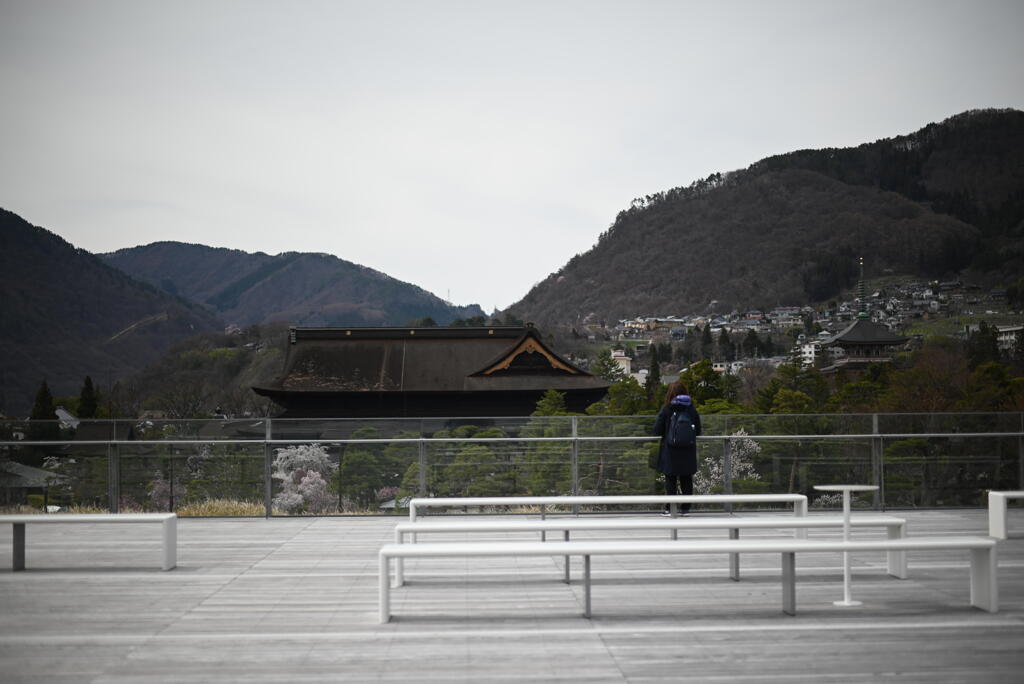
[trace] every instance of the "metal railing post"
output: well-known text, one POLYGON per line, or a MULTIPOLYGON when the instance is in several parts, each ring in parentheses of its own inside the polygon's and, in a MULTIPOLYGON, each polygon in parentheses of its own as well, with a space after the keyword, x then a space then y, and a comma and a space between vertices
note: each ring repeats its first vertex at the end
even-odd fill
POLYGON ((418 496, 423 497, 427 496, 427 469, 426 446, 426 440, 422 438, 418 441, 418 496))
POLYGON ((879 430, 879 418, 877 412, 872 415, 872 434, 878 436, 872 438, 871 442, 872 454, 872 482, 880 488, 873 492, 873 509, 878 510, 885 510, 884 483, 884 477, 882 439, 879 430))
POLYGON ((571 450, 570 475, 571 477, 571 495, 578 495, 580 490, 579 475, 579 441, 577 417, 571 415, 571 437, 572 435, 571 450))
POLYGON ((265 418, 264 464, 264 496, 265 516, 268 520, 273 515, 272 502, 273 493, 272 480, 272 452, 270 441, 272 438, 272 424, 270 418, 265 418))
POLYGON ((108 476, 108 508, 111 513, 119 513, 120 492, 119 444, 110 442, 107 446, 108 476))
POLYGON ((730 438, 723 440, 723 493, 728 494, 733 494, 732 461, 732 451, 730 438))
MULTIPOLYGON (((722 456, 723 472, 723 494, 733 494, 733 477, 731 439, 727 438, 723 440, 723 452, 722 456)), ((732 514, 733 510, 733 503, 727 503, 724 507, 726 513, 732 514)))

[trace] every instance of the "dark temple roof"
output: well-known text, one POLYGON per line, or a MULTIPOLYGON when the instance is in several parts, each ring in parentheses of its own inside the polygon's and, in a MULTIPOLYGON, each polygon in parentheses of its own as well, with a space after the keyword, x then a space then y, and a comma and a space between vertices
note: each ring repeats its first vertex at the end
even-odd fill
POLYGON ((255 387, 254 391, 265 396, 308 393, 406 393, 524 391, 553 388, 559 390, 604 390, 610 384, 576 367, 547 348, 534 327, 433 328, 293 328, 283 376, 268 387, 255 387))
POLYGON ((898 336, 892 333, 887 326, 873 322, 865 318, 858 318, 853 323, 833 337, 827 340, 826 346, 850 344, 899 345, 906 343, 908 338, 898 336))

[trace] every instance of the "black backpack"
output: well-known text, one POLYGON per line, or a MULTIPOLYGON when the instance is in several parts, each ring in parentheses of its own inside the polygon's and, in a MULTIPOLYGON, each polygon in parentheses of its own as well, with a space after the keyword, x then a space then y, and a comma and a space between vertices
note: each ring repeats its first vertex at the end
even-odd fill
POLYGON ((671 447, 689 447, 696 444, 696 429, 688 410, 681 410, 673 413, 670 419, 669 426, 666 437, 667 444, 671 447))

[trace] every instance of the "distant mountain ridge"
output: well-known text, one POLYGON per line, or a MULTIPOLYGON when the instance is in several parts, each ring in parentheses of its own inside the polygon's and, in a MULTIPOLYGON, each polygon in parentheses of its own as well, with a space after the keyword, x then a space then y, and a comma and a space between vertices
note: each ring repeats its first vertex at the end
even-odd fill
POLYGON ((936 279, 961 273, 988 285, 1017 280, 1024 271, 1024 112, 1013 110, 980 110, 967 112, 907 135, 843 149, 804 150, 767 158, 746 168, 634 200, 591 249, 574 257, 509 308, 508 313, 546 326, 611 321, 633 316, 699 313, 714 305, 720 311, 823 302, 852 286, 857 277, 856 258, 864 256, 869 276, 889 273, 936 279))
POLYGON ((305 326, 357 326, 402 325, 414 319, 430 317, 443 326, 455 319, 485 315, 478 305, 455 306, 416 286, 398 280, 378 271, 325 254, 293 252, 271 255, 175 242, 159 242, 100 255, 109 264, 143 281, 207 307, 226 322, 241 326, 278 321, 305 326))
POLYGON ((137 281, 89 253, 76 248, 49 230, 34 226, 12 212, 0 209, 0 364, 0 412, 26 413, 42 380, 46 380, 55 396, 77 395, 87 374, 99 385, 130 375, 158 359, 175 343, 201 333, 220 329, 223 324, 203 308, 137 281))

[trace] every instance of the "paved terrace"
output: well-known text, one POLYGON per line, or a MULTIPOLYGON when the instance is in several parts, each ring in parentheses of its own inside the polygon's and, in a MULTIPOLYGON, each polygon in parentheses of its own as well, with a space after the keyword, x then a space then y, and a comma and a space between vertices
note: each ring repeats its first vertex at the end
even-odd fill
MULTIPOLYGON (((1024 667, 1024 538, 1000 544, 1001 612, 992 615, 969 607, 967 553, 911 553, 908 581, 887 577, 883 553, 854 555, 853 596, 865 606, 839 609, 831 602, 842 597, 841 557, 837 554, 798 554, 797 616, 781 614, 778 555, 744 555, 742 583, 728 580, 726 556, 594 558, 593 620, 581 618, 581 586, 561 584, 559 568, 549 559, 426 560, 407 563, 408 586, 394 591, 394 620, 385 626, 377 623, 377 548, 391 539, 395 518, 184 519, 179 522, 178 569, 161 573, 156 525, 28 526, 27 572, 11 573, 11 525, 0 526, 0 682, 246 682, 569 682, 738 681, 742 682, 843 681, 1019 681, 1024 667)), ((905 512, 911 535, 987 533, 985 510, 905 512)), ((1010 528, 1024 534, 1024 509, 1011 509, 1010 528)), ((860 530, 854 536, 885 534, 879 530, 860 530)), ((838 532, 811 531, 811 536, 838 536, 838 532)))

